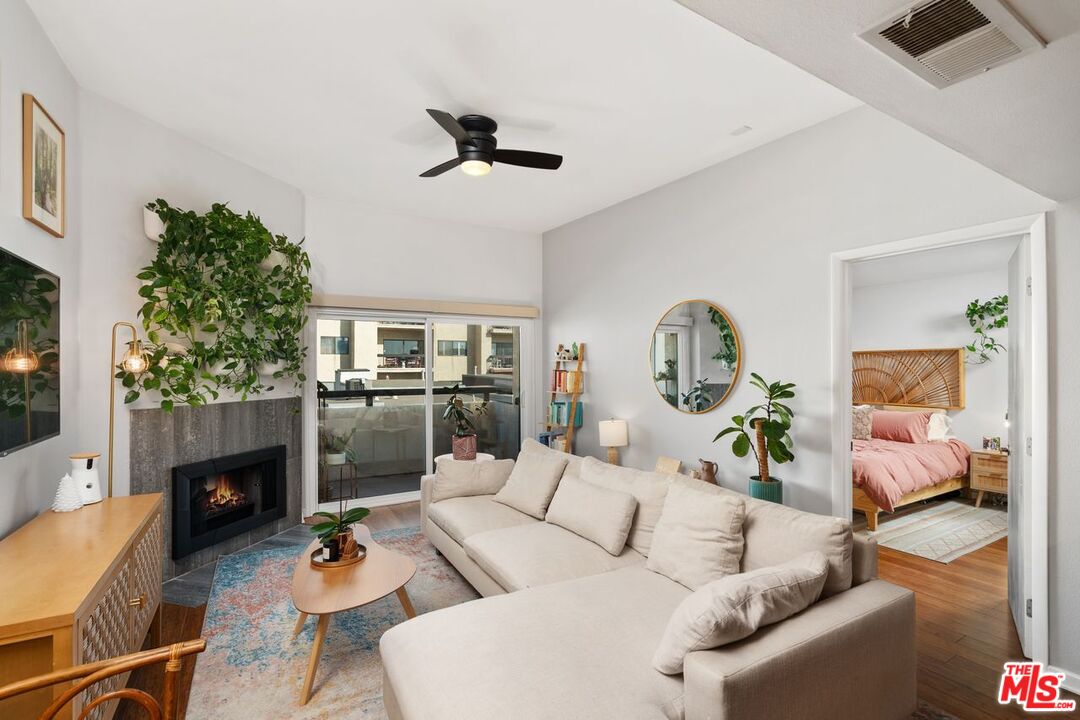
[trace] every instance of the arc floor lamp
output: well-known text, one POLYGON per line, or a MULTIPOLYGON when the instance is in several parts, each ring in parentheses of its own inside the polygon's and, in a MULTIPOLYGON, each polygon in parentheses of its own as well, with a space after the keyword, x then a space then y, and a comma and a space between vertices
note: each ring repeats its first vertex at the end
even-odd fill
POLYGON ((113 496, 113 459, 114 437, 115 395, 115 381, 117 377, 117 367, 123 372, 139 375, 148 368, 149 362, 135 326, 128 322, 120 321, 113 324, 111 336, 111 360, 109 370, 109 387, 110 391, 108 435, 108 498, 113 496), (131 339, 126 342, 127 347, 118 364, 117 357, 117 340, 118 330, 123 327, 130 331, 131 339))

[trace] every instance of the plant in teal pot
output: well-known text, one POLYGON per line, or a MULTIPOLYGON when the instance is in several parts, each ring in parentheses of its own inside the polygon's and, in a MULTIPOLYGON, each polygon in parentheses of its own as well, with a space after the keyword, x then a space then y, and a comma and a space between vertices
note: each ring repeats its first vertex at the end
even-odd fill
POLYGON ((758 464, 758 474, 750 478, 749 490, 752 497, 779 503, 783 502, 783 481, 769 473, 769 458, 777 464, 783 464, 794 460, 793 443, 789 433, 794 412, 784 401, 795 398, 795 383, 784 383, 780 381, 769 383, 756 373, 751 373, 750 383, 762 391, 766 401, 749 409, 742 415, 732 416, 732 425, 724 429, 714 438, 714 443, 727 435, 733 435, 732 452, 738 457, 742 458, 753 452, 758 464))

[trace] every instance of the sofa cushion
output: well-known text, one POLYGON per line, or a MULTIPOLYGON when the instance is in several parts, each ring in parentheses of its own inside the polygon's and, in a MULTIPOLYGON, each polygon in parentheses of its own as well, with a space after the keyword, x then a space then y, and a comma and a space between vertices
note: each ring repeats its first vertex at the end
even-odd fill
POLYGON ((567 463, 566 459, 558 456, 533 452, 519 454, 512 473, 504 486, 495 496, 494 500, 540 520, 544 519, 548 506, 555 492, 567 463))
POLYGON ((694 590, 716 579, 739 572, 744 543, 742 534, 745 506, 742 499, 729 493, 716 493, 716 487, 698 480, 685 479, 674 482, 669 489, 656 529, 646 567, 694 590))
POLYGON ((581 463, 581 477, 588 482, 607 488, 631 493, 636 498, 638 507, 628 537, 628 544, 639 553, 648 556, 656 524, 659 519, 669 487, 675 476, 662 473, 650 472, 608 464, 591 457, 585 457, 581 463))
POLYGON ((582 465, 584 458, 550 448, 543 444, 532 438, 526 438, 522 443, 520 452, 544 455, 551 457, 558 457, 568 461, 564 470, 564 475, 568 475, 580 477, 582 465))
POLYGON ((472 535, 492 530, 527 524, 537 524, 536 519, 494 501, 492 495, 451 498, 428 506, 428 518, 459 544, 463 544, 472 535))
POLYGON ((627 492, 622 492, 595 485, 573 476, 564 476, 560 482, 546 514, 545 521, 559 526, 595 543, 614 556, 619 555, 625 546, 637 505, 635 497, 627 492))
POLYGON ((459 461, 447 458, 437 463, 431 501, 438 502, 449 498, 480 495, 494 495, 504 486, 514 467, 514 460, 504 459, 483 462, 471 461, 459 461))
POLYGON ((720 647, 752 635, 758 628, 781 621, 809 607, 820 595, 828 570, 827 559, 820 552, 812 551, 782 565, 724 577, 705 585, 686 598, 672 615, 652 662, 655 669, 667 674, 682 673, 685 656, 691 651, 720 647))
POLYGON ((467 555, 508 592, 601 573, 629 565, 643 563, 645 558, 628 546, 617 556, 613 556, 598 545, 554 524, 535 522, 534 523, 476 534, 469 537, 464 546, 467 555))
POLYGON ((467 603, 424 614, 386 631, 379 644, 386 675, 404 720, 451 718, 534 720, 682 719, 683 680, 656 672, 649 663, 670 615, 689 592, 680 585, 637 566, 599 575, 467 603))

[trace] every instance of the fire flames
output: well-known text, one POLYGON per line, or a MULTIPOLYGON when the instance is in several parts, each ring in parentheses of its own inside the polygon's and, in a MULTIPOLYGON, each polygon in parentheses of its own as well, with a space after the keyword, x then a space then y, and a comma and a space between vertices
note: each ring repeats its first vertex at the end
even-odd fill
POLYGON ((216 477, 215 487, 209 489, 206 498, 206 511, 208 515, 218 514, 244 505, 248 500, 232 477, 227 474, 221 474, 216 477))

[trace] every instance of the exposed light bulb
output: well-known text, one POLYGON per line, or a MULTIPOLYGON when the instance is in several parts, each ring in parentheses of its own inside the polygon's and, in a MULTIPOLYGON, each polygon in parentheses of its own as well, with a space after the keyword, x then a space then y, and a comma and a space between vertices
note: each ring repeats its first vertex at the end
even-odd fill
POLYGON ((466 160, 460 164, 461 171, 470 176, 482 176, 490 173, 492 166, 491 164, 481 160, 466 160))
POLYGON ((39 365, 39 361, 36 353, 28 350, 24 352, 17 349, 12 349, 3 357, 3 369, 8 372, 16 374, 27 374, 32 373, 38 369, 39 365))
POLYGON ((135 374, 139 374, 145 371, 148 366, 148 361, 142 349, 141 344, 137 340, 129 343, 129 348, 126 352, 122 360, 121 365, 124 371, 135 374))

